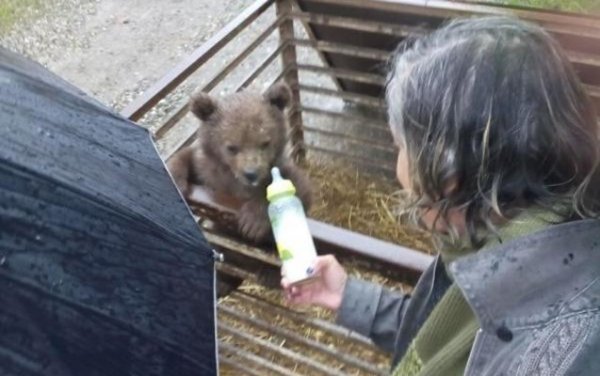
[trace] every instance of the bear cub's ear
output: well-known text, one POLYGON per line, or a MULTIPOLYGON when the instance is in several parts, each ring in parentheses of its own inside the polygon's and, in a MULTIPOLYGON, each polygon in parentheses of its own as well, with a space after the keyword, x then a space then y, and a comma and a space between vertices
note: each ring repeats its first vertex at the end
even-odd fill
POLYGON ((195 115, 201 120, 204 121, 208 120, 211 116, 217 112, 218 106, 216 102, 206 93, 202 92, 196 92, 191 96, 189 104, 191 112, 195 115))
POLYGON ((265 93, 264 96, 266 100, 279 109, 283 111, 290 103, 292 98, 292 94, 290 89, 288 85, 283 82, 279 82, 270 87, 265 93))

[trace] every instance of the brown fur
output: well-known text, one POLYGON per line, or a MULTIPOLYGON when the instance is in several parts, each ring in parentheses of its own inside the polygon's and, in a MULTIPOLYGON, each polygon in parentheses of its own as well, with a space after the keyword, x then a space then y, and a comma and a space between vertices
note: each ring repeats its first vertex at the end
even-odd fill
POLYGON ((220 194, 240 203, 238 214, 238 225, 240 233, 244 238, 256 242, 261 242, 270 238, 271 230, 267 213, 266 186, 271 182, 270 169, 274 166, 279 167, 283 176, 291 180, 294 184, 306 210, 310 208, 311 200, 310 183, 305 173, 294 164, 284 151, 287 141, 287 128, 284 111, 291 101, 291 93, 287 85, 281 83, 273 86, 263 95, 245 91, 217 100, 204 93, 198 93, 191 97, 190 109, 202 122, 197 134, 197 140, 190 146, 179 151, 168 162, 169 169, 183 195, 188 199, 192 184, 201 184, 220 194))

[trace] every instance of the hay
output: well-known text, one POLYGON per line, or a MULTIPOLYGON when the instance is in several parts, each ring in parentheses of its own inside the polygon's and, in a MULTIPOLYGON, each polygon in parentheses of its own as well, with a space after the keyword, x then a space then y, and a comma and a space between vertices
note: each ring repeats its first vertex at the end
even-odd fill
MULTIPOLYGON (((359 345, 348 340, 343 336, 333 335, 307 323, 301 323, 291 319, 287 316, 268 311, 260 307, 246 304, 233 296, 228 296, 220 299, 219 305, 228 307, 249 317, 265 321, 272 325, 294 332, 306 338, 320 343, 339 353, 347 354, 372 364, 384 372, 389 366, 389 355, 371 346, 359 345)), ((338 359, 309 347, 295 343, 273 333, 237 320, 220 311, 219 320, 240 331, 270 342, 278 346, 289 350, 349 375, 368 375, 365 371, 348 365, 338 359)), ((296 362, 289 358, 278 356, 265 351, 255 344, 229 336, 223 333, 219 333, 219 338, 221 342, 233 344, 237 347, 260 356, 289 370, 294 370, 300 374, 315 374, 314 370, 304 364, 296 362)), ((280 291, 271 289, 246 281, 240 286, 239 290, 261 298, 279 305, 285 304, 280 291)), ((306 307, 302 308, 294 307, 293 311, 300 312, 304 315, 330 321, 333 321, 333 312, 313 307, 306 307)), ((234 370, 230 370, 225 367, 225 374, 236 374, 234 370)))
POLYGON ((307 170, 311 178, 315 197, 313 206, 310 212, 310 216, 318 220, 390 242, 426 252, 431 254, 432 250, 429 236, 424 233, 400 224, 397 215, 398 209, 407 203, 407 199, 399 192, 398 185, 390 181, 360 172, 355 168, 344 166, 339 164, 310 161, 307 165, 307 170))

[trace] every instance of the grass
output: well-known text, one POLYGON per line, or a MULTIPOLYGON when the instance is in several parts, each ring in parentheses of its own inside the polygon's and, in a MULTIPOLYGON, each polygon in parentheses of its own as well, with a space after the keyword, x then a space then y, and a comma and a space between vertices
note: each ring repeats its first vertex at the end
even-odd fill
POLYGON ((538 8, 543 8, 557 10, 576 12, 600 11, 600 0, 493 0, 493 2, 501 3, 509 5, 533 7, 538 8))
POLYGON ((36 10, 41 9, 45 2, 49 1, 37 0, 0 0, 0 34, 6 33, 17 23, 32 14, 36 10))

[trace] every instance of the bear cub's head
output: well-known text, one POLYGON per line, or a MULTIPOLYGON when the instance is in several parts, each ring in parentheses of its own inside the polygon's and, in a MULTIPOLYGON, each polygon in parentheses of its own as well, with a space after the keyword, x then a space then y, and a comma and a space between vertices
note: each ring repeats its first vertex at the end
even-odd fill
POLYGON ((193 95, 190 102, 190 109, 202 122, 198 132, 204 152, 216 162, 229 168, 236 180, 246 187, 257 187, 267 184, 270 179, 270 170, 282 155, 287 141, 287 126, 284 111, 291 101, 291 91, 285 83, 277 83, 263 94, 247 91, 240 92, 218 99, 214 98, 207 94, 200 92, 193 95))

